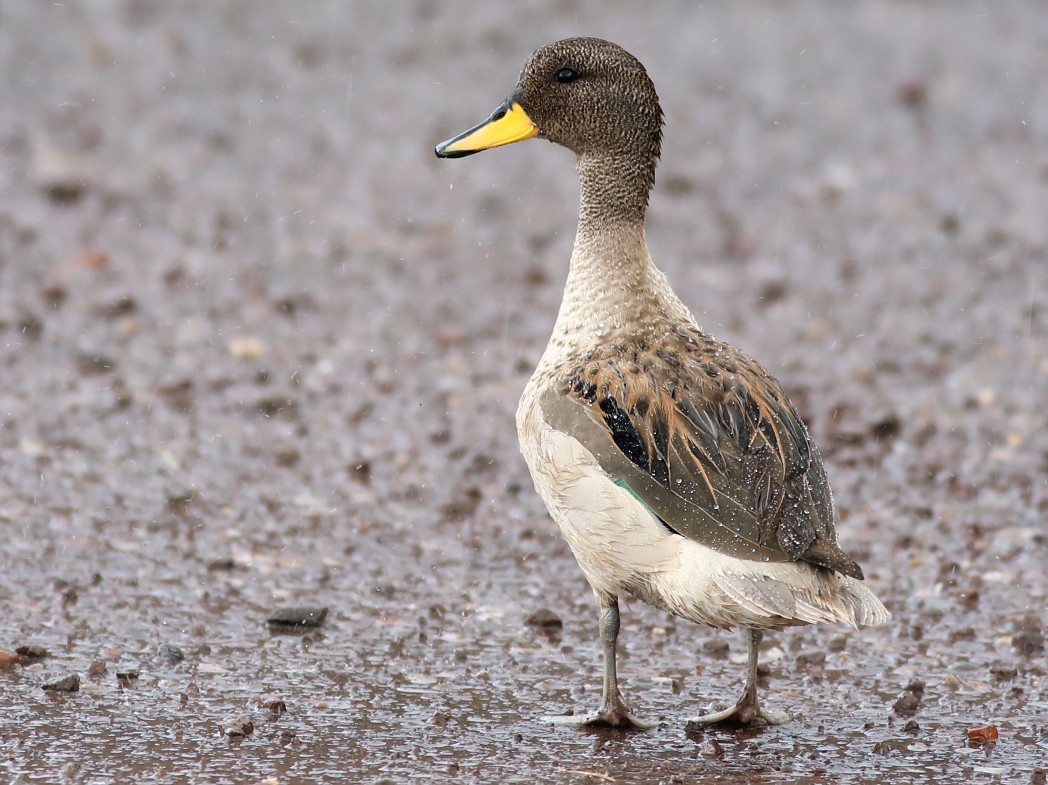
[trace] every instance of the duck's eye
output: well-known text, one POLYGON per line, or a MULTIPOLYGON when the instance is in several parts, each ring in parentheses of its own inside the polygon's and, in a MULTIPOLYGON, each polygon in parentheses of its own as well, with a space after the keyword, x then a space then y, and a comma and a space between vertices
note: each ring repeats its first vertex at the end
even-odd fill
POLYGON ((559 70, 556 74, 556 80, 561 83, 569 83, 575 81, 578 77, 577 71, 566 67, 559 70))

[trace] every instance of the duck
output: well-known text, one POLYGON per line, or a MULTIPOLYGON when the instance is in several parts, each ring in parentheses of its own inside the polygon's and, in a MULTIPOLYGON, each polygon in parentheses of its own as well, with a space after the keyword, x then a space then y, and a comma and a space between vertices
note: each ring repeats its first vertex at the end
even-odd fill
POLYGON ((719 723, 777 725, 791 720, 789 712, 765 708, 758 699, 757 678, 760 645, 766 630, 832 622, 858 628, 886 624, 891 614, 864 582, 862 567, 838 545, 834 503, 823 462, 801 418, 773 374, 748 355, 703 331, 650 256, 645 239, 645 218, 661 152, 664 117, 653 82, 642 64, 622 47, 602 39, 579 36, 542 46, 527 59, 515 88, 485 121, 435 146, 437 157, 451 160, 531 138, 546 139, 575 153, 580 187, 579 219, 562 302, 547 346, 520 399, 516 420, 521 449, 536 489, 570 547, 599 607, 598 629, 603 657, 603 691, 597 711, 545 717, 555 724, 643 729, 659 724, 639 718, 620 692, 616 660, 620 621, 619 602, 636 598, 686 620, 720 629, 742 628, 748 649, 744 688, 735 704, 688 719, 688 729, 719 723))

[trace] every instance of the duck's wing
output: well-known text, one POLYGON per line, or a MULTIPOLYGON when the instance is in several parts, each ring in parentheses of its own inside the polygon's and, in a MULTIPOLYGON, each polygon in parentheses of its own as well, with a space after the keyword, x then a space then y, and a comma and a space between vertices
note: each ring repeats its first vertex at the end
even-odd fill
POLYGON ((615 482, 641 500, 670 531, 737 558, 765 561, 809 561, 861 580, 863 571, 836 543, 833 503, 823 466, 804 425, 774 378, 755 361, 695 330, 678 330, 656 341, 612 344, 558 367, 553 383, 539 400, 545 421, 553 428, 577 438, 615 482))

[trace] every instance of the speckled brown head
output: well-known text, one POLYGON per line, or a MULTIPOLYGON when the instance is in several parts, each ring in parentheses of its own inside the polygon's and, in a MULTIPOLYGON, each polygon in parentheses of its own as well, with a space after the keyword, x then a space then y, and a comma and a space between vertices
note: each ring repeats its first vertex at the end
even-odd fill
POLYGON ((437 157, 456 158, 536 136, 555 142, 575 152, 582 168, 587 160, 600 160, 604 169, 637 183, 647 200, 661 146, 662 112, 653 83, 641 63, 618 45, 596 38, 569 38, 543 47, 532 55, 523 68, 517 87, 487 120, 435 147, 437 157))

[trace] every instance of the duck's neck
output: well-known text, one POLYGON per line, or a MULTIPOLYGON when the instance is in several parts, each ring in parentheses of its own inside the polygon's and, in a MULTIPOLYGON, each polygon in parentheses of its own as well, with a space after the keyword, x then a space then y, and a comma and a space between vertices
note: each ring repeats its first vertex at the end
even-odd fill
POLYGON ((598 231, 605 225, 622 223, 643 227, 651 189, 654 183, 655 159, 652 155, 597 154, 584 154, 577 157, 580 186, 580 230, 592 228, 598 231))
POLYGON ((663 328, 668 320, 691 319, 690 314, 673 292, 661 271, 656 268, 646 247, 644 225, 648 197, 654 177, 654 158, 648 164, 633 158, 601 158, 580 156, 578 162, 580 181, 580 218, 566 286, 551 345, 561 352, 582 349, 638 331, 648 332, 663 328))

